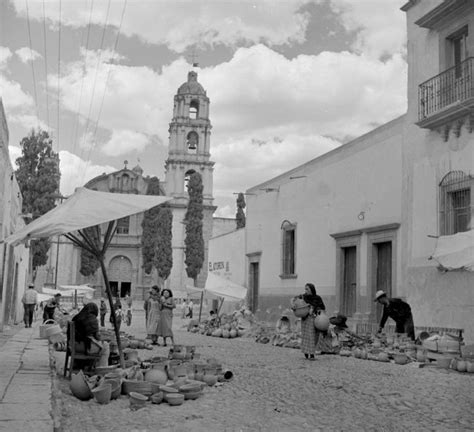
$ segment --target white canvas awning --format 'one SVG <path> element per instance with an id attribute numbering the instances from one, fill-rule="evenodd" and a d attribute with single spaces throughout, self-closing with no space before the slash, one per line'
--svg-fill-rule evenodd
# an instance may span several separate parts
<path id="1" fill-rule="evenodd" d="M 159 205 L 171 199 L 165 196 L 123 194 L 93 191 L 85 188 L 78 188 L 67 200 L 53 209 L 10 236 L 5 241 L 10 244 L 14 245 L 29 239 L 45 238 L 70 233 L 82 229 L 111 221 L 142 212 Z"/>
<path id="2" fill-rule="evenodd" d="M 72 285 L 67 286 L 62 286 L 58 287 L 58 289 L 43 287 L 43 293 L 49 295 L 50 297 L 56 295 L 54 294 L 59 293 L 63 296 L 73 296 L 78 295 L 76 296 L 80 297 L 84 296 L 88 298 L 92 298 L 94 293 L 95 289 L 84 285 L 78 285 L 76 286 Z"/>
<path id="3" fill-rule="evenodd" d="M 448 270 L 464 269 L 465 270 L 474 271 L 474 229 L 466 232 L 462 232 L 448 236 L 442 236 L 438 238 L 435 250 L 431 258 L 436 261 L 444 268 Z"/>
<path id="4" fill-rule="evenodd" d="M 232 300 L 242 300 L 246 298 L 247 292 L 247 288 L 237 284 L 229 280 L 215 274 L 209 272 L 204 289 L 186 285 L 186 289 L 189 295 L 202 293 L 211 297 L 220 297 Z"/>

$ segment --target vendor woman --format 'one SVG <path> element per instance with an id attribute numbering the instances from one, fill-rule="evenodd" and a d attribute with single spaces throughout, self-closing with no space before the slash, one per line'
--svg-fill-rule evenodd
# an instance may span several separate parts
<path id="1" fill-rule="evenodd" d="M 93 301 L 85 305 L 79 313 L 72 318 L 75 325 L 75 331 L 76 351 L 79 352 L 91 354 L 95 354 L 100 353 L 100 357 L 96 366 L 107 366 L 109 358 L 110 350 L 108 343 L 100 340 L 98 314 L 99 316 L 99 308 Z"/>

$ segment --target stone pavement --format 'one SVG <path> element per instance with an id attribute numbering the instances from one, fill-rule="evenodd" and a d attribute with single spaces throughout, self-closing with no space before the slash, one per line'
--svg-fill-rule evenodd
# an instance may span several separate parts
<path id="1" fill-rule="evenodd" d="M 123 396 L 107 405 L 99 405 L 94 401 L 81 402 L 71 395 L 67 381 L 62 381 L 62 406 L 61 429 L 67 432 L 97 431 L 132 432 L 171 431 L 177 432 L 274 431 L 280 432 L 317 431 L 472 431 L 474 423 L 474 375 L 430 368 L 421 369 L 412 364 L 403 366 L 336 356 L 319 356 L 315 362 L 306 361 L 299 350 L 281 348 L 259 344 L 248 338 L 226 339 L 209 337 L 185 332 L 182 319 L 175 317 L 174 324 L 176 343 L 194 345 L 203 358 L 215 357 L 234 373 L 235 379 L 220 386 L 206 388 L 203 396 L 194 401 L 186 401 L 182 406 L 172 407 L 166 404 L 149 405 L 137 411 L 130 411 L 128 398 Z M 131 327 L 122 326 L 122 330 L 143 338 L 145 334 L 143 311 L 136 309 Z M 156 347 L 153 351 L 139 350 L 142 358 L 167 354 L 168 347 Z M 57 353 L 57 364 L 61 367 L 64 360 L 64 353 Z"/>
<path id="2" fill-rule="evenodd" d="M 50 432 L 54 430 L 53 421 L 51 415 L 51 372 L 49 364 L 48 340 L 39 339 L 39 329 L 40 321 L 36 321 L 32 328 L 27 328 L 8 330 L 0 339 L 2 343 L 0 347 L 0 431 L 11 432 L 23 431 Z"/>

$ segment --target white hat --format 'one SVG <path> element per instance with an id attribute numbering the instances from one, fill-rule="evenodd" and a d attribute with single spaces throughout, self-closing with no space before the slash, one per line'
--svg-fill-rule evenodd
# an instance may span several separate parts
<path id="1" fill-rule="evenodd" d="M 375 295 L 375 297 L 374 302 L 378 300 L 380 300 L 378 299 L 382 297 L 387 295 L 386 294 L 383 290 L 378 290 Z"/>

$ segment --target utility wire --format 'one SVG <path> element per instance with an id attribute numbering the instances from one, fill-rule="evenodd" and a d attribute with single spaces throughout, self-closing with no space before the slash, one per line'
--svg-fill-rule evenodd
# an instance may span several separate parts
<path id="1" fill-rule="evenodd" d="M 46 33 L 47 29 L 46 25 L 45 2 L 45 0 L 43 0 L 43 19 L 44 41 L 44 47 L 45 69 L 46 91 L 46 102 L 47 124 L 49 128 L 51 128 L 49 114 L 49 97 L 48 74 L 48 67 L 47 44 L 47 38 Z"/>
<path id="2" fill-rule="evenodd" d="M 93 144 L 90 149 L 86 162 L 86 167 L 90 162 L 91 154 L 95 147 L 97 142 L 95 138 L 96 138 L 98 128 L 102 111 L 108 84 L 111 72 L 111 64 L 109 64 L 106 81 L 105 82 L 104 91 L 102 97 L 97 119 L 95 126 L 93 137 Z M 120 36 L 122 25 L 127 3 L 127 0 L 124 0 L 124 3 L 122 11 L 121 18 L 118 30 L 113 49 L 113 53 L 116 53 Z M 85 169 L 84 174 L 85 176 Z"/>
<path id="3" fill-rule="evenodd" d="M 35 73 L 32 49 L 32 40 L 31 35 L 30 20 L 29 15 L 28 0 L 25 0 L 26 6 L 27 22 L 28 34 L 28 38 L 31 58 L 30 60 L 32 72 L 33 79 L 34 93 L 34 98 L 35 102 L 36 112 L 38 126 L 39 128 L 39 110 L 38 106 L 37 89 Z"/>
<path id="4" fill-rule="evenodd" d="M 61 0 L 59 0 L 59 18 L 58 41 L 58 95 L 57 110 L 58 108 L 57 115 L 57 151 L 59 154 L 60 144 L 60 97 L 61 93 L 60 88 L 61 63 L 61 4 Z"/>
<path id="5" fill-rule="evenodd" d="M 96 84 L 97 82 L 97 78 L 101 60 L 103 48 L 103 45 L 105 37 L 106 29 L 108 22 L 109 11 L 110 11 L 111 0 L 109 0 L 108 3 L 107 11 L 102 34 L 96 68 L 92 93 L 90 102 L 89 109 L 86 121 L 86 125 L 84 133 L 83 144 L 83 148 L 84 148 L 87 137 L 88 130 L 91 117 L 92 108 L 94 100 Z"/>
<path id="6" fill-rule="evenodd" d="M 80 110 L 81 104 L 84 84 L 84 80 L 85 72 L 81 79 L 81 85 L 79 99 L 77 110 L 76 118 L 73 135 L 73 153 L 75 153 L 77 142 L 78 124 L 79 126 Z M 91 25 L 93 8 L 94 4 L 94 0 L 91 0 L 91 6 L 89 16 L 89 20 L 87 32 L 86 45 L 86 53 L 84 61 L 84 71 L 86 70 L 87 62 L 87 53 L 89 46 L 89 41 Z M 84 32 L 83 35 L 84 37 Z"/>

